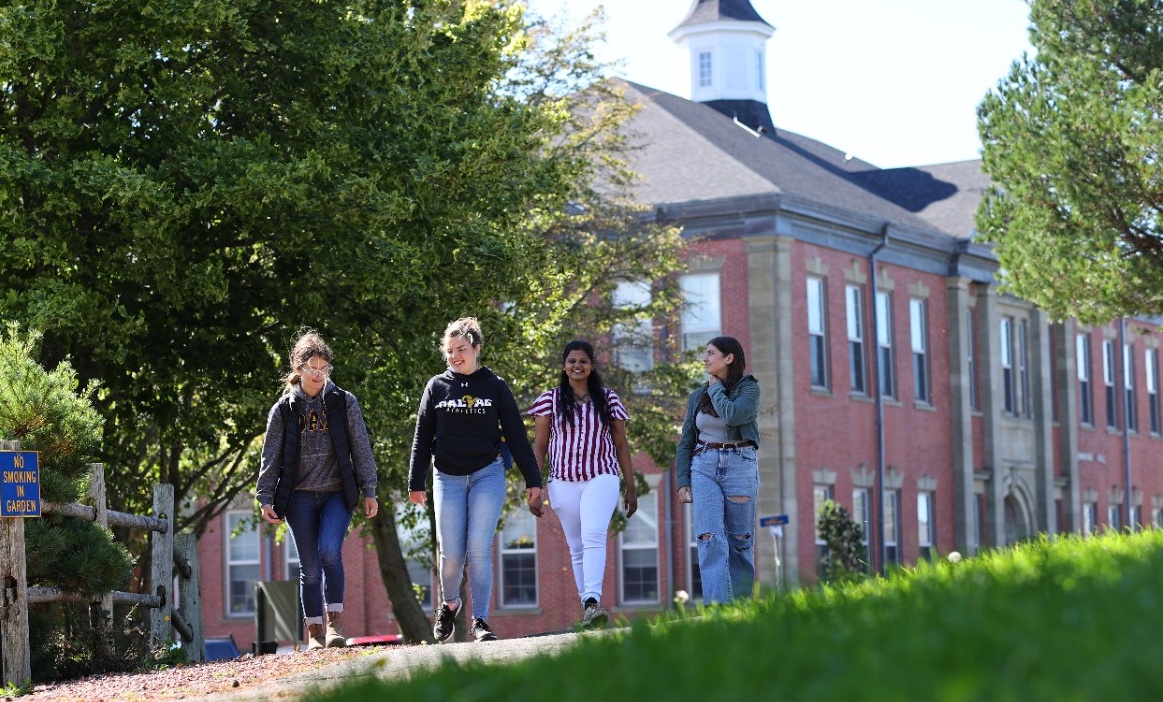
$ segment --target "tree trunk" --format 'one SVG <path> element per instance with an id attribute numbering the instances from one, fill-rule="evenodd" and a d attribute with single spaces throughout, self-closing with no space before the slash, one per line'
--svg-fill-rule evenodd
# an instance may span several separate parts
<path id="1" fill-rule="evenodd" d="M 434 642 L 430 623 L 415 595 L 401 546 L 391 505 L 385 505 L 374 518 L 372 531 L 382 580 L 402 635 L 407 643 Z"/>

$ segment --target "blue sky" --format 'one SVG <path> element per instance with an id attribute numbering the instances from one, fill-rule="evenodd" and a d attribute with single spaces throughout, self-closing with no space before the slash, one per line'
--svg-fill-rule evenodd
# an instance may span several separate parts
<path id="1" fill-rule="evenodd" d="M 1032 53 L 1027 34 L 1029 7 L 1022 0 L 751 0 L 756 11 L 777 30 L 768 43 L 768 103 L 776 127 L 804 134 L 883 168 L 957 161 L 979 157 L 980 144 L 976 127 L 976 108 L 983 96 L 1008 74 L 1011 64 L 1025 52 Z M 630 80 L 682 96 L 689 96 L 689 80 L 683 55 L 666 34 L 683 20 L 691 7 L 691 0 L 526 0 L 532 11 L 576 25 L 598 4 L 605 6 L 607 43 L 598 49 L 602 60 L 621 62 L 617 72 Z"/>

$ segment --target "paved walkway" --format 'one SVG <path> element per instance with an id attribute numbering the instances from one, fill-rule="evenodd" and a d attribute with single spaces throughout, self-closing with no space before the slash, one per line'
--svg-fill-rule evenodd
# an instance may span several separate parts
<path id="1" fill-rule="evenodd" d="M 573 644 L 583 635 L 600 635 L 600 632 L 584 633 L 562 633 L 481 643 L 469 642 L 433 645 L 393 646 L 376 653 L 329 666 L 315 671 L 290 675 L 275 681 L 229 693 L 199 698 L 205 702 L 249 702 L 272 699 L 293 700 L 356 680 L 372 678 L 387 679 L 406 679 L 417 673 L 436 668 L 447 661 L 499 663 L 541 654 L 556 655 Z"/>

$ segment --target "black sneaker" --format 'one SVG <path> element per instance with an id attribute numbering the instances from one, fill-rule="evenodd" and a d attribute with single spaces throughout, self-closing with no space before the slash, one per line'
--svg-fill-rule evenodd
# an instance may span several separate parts
<path id="1" fill-rule="evenodd" d="M 447 603 L 442 603 L 435 613 L 435 622 L 433 632 L 435 638 L 438 643 L 442 643 L 450 639 L 455 634 L 455 621 L 457 610 L 449 607 Z"/>
<path id="2" fill-rule="evenodd" d="M 478 618 L 473 618 L 471 633 L 476 642 L 495 641 L 498 637 L 492 631 L 484 619 Z"/>
<path id="3" fill-rule="evenodd" d="M 584 607 L 582 620 L 581 624 L 583 628 L 600 627 L 604 626 L 608 620 L 609 614 L 608 610 L 601 606 L 599 602 L 593 598 L 587 598 Z"/>

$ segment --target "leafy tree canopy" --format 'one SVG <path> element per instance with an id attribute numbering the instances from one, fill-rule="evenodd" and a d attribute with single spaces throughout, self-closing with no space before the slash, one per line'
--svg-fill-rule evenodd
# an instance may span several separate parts
<path id="1" fill-rule="evenodd" d="M 978 228 L 985 240 L 995 243 L 1006 288 L 1062 318 L 1073 316 L 1088 322 L 1103 322 L 1115 316 L 1163 312 L 1163 17 L 1163 3 L 1156 0 L 1032 0 L 1030 37 L 1037 54 L 1022 57 L 978 108 L 984 167 L 994 183 L 978 214 Z"/>

